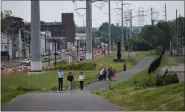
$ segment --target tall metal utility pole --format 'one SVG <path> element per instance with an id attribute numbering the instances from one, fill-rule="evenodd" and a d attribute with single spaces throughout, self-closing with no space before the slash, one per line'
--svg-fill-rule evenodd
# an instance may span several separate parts
<path id="1" fill-rule="evenodd" d="M 151 8 L 151 25 L 153 25 L 153 8 Z"/>
<path id="2" fill-rule="evenodd" d="M 167 13 L 166 6 L 166 2 L 165 4 L 165 20 L 167 23 Z"/>
<path id="3" fill-rule="evenodd" d="M 111 11 L 110 0 L 109 1 L 109 41 L 108 54 L 111 53 L 111 47 L 112 49 L 111 44 Z"/>
<path id="4" fill-rule="evenodd" d="M 178 13 L 177 12 L 177 8 L 176 11 L 176 36 L 177 34 L 177 17 Z"/>
<path id="5" fill-rule="evenodd" d="M 124 32 L 123 28 L 124 30 L 123 23 L 123 15 L 124 17 L 123 10 L 123 5 L 131 5 L 130 3 L 125 3 L 123 4 L 123 0 L 121 0 L 121 8 L 114 8 L 117 9 L 121 10 L 121 15 L 120 13 L 121 17 L 122 26 L 121 31 L 122 29 L 122 35 L 120 39 L 121 41 L 121 49 L 124 50 Z"/>
<path id="6" fill-rule="evenodd" d="M 130 38 L 132 38 L 132 11 L 131 9 L 129 13 L 130 19 Z M 129 38 L 128 40 L 128 61 L 130 61 L 130 55 L 129 42 Z"/>
<path id="7" fill-rule="evenodd" d="M 92 60 L 92 55 L 93 57 L 92 50 L 92 7 L 91 0 L 87 0 L 86 3 L 86 59 L 88 60 Z"/>
<path id="8" fill-rule="evenodd" d="M 40 30 L 40 6 L 39 1 L 33 0 L 31 0 L 31 72 L 41 72 L 42 70 L 41 52 L 41 45 Z"/>
<path id="9" fill-rule="evenodd" d="M 130 10 L 130 38 L 132 38 L 132 10 Z"/>
<path id="10" fill-rule="evenodd" d="M 46 32 L 45 30 L 45 55 L 47 51 L 46 46 L 47 43 L 46 42 L 47 37 Z"/>
<path id="11" fill-rule="evenodd" d="M 121 0 L 121 13 L 122 11 L 121 15 L 122 27 L 122 31 L 121 44 L 122 52 L 124 49 L 124 40 L 123 33 L 124 35 L 123 26 L 123 0 Z"/>

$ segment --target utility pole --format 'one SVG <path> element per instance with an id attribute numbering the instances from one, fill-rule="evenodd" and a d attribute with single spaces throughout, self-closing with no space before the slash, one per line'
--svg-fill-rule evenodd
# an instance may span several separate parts
<path id="1" fill-rule="evenodd" d="M 181 15 L 179 13 L 179 18 L 177 19 L 179 19 L 178 32 L 178 36 L 180 39 L 180 49 L 182 50 L 183 47 L 182 42 L 181 27 L 182 22 L 181 24 L 181 17 L 180 19 Z"/>
<path id="2" fill-rule="evenodd" d="M 167 23 L 167 15 L 166 6 L 166 2 L 165 4 L 165 20 Z"/>
<path id="3" fill-rule="evenodd" d="M 86 41 L 86 59 L 88 60 L 92 60 L 92 55 L 93 57 L 92 50 L 92 6 L 91 2 L 93 1 L 87 0 L 86 3 L 86 38 L 87 36 Z"/>
<path id="4" fill-rule="evenodd" d="M 130 38 L 132 38 L 132 10 L 130 10 Z"/>
<path id="5" fill-rule="evenodd" d="M 132 38 L 132 10 L 131 9 L 129 14 L 130 16 L 130 38 Z M 130 42 L 129 44 L 129 38 L 128 40 L 128 59 L 130 62 L 130 50 L 129 46 Z"/>
<path id="6" fill-rule="evenodd" d="M 56 55 L 57 43 L 56 45 L 57 41 L 56 43 L 56 37 L 55 40 L 55 69 L 56 67 Z"/>
<path id="7" fill-rule="evenodd" d="M 45 55 L 47 51 L 46 46 L 46 41 L 47 37 L 46 32 L 45 30 Z"/>
<path id="8" fill-rule="evenodd" d="M 55 30 L 54 36 L 55 48 L 55 54 L 54 52 L 55 60 L 55 69 L 56 67 L 56 57 L 57 51 L 56 53 L 57 49 L 57 44 L 56 39 L 57 35 L 56 34 L 57 32 Z M 56 19 L 55 21 L 55 26 L 56 24 Z"/>
<path id="9" fill-rule="evenodd" d="M 123 4 L 123 0 L 121 0 L 121 8 L 114 8 L 117 9 L 121 10 L 121 19 L 122 25 L 121 29 L 122 33 L 120 40 L 121 40 L 121 44 L 119 45 L 121 45 L 121 49 L 124 50 L 124 32 L 123 19 L 124 14 L 123 13 L 123 5 L 130 5 L 132 4 L 126 3 Z"/>
<path id="10" fill-rule="evenodd" d="M 109 41 L 108 54 L 110 54 L 111 50 L 111 9 L 110 8 L 111 8 L 110 4 L 111 6 L 110 1 L 111 0 L 109 0 Z"/>
<path id="11" fill-rule="evenodd" d="M 123 32 L 124 34 L 123 27 L 123 0 L 121 0 L 121 13 L 122 11 L 121 15 L 122 27 L 122 31 L 121 44 L 122 52 L 124 49 L 124 43 Z"/>
<path id="12" fill-rule="evenodd" d="M 153 22 L 153 8 L 151 8 L 151 25 L 153 26 L 154 25 Z"/>
<path id="13" fill-rule="evenodd" d="M 79 48 L 79 44 L 78 46 L 79 42 L 78 44 L 79 40 L 75 40 L 77 41 L 77 59 L 78 57 L 79 52 L 78 54 Z"/>

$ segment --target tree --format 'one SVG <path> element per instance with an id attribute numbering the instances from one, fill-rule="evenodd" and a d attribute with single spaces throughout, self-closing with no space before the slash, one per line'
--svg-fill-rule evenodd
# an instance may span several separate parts
<path id="1" fill-rule="evenodd" d="M 169 49 L 169 45 L 170 41 L 172 38 L 172 29 L 167 22 L 159 22 L 158 24 L 157 22 L 157 27 L 161 29 L 162 31 L 163 29 L 164 35 L 165 36 L 164 39 L 165 37 L 164 41 L 166 42 L 163 43 L 163 47 L 167 49 Z"/>
<path id="2" fill-rule="evenodd" d="M 13 16 L 11 11 L 9 10 L 7 11 L 6 9 L 3 14 L 1 11 L 1 16 L 2 14 L 4 18 L 1 19 L 1 27 L 2 27 L 1 31 L 3 32 L 11 35 L 12 33 L 12 28 L 14 28 L 14 33 L 18 33 L 19 29 L 25 28 L 24 27 L 25 25 L 23 24 L 25 24 L 22 18 Z"/>
<path id="3" fill-rule="evenodd" d="M 164 48 L 165 42 L 165 35 L 164 31 L 157 27 L 155 26 L 147 25 L 143 27 L 139 35 L 139 37 L 141 37 L 151 45 L 153 49 L 154 48 L 157 47 L 159 45 L 163 46 Z"/>
<path id="4" fill-rule="evenodd" d="M 1 32 L 5 33 L 12 28 L 11 27 L 11 26 L 13 22 L 12 18 L 9 17 L 12 17 L 12 13 L 11 10 L 4 10 L 4 12 L 1 11 Z"/>

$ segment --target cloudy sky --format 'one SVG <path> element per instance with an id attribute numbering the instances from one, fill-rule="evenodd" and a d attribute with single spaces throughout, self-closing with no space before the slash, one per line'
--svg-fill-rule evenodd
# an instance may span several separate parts
<path id="1" fill-rule="evenodd" d="M 159 20 L 164 20 L 164 6 L 166 2 L 167 8 L 167 20 L 171 20 L 175 19 L 176 13 L 175 15 L 176 9 L 178 10 L 178 14 L 180 14 L 184 17 L 184 1 L 124 1 L 124 3 L 129 3 L 132 5 L 124 5 L 124 11 L 131 9 L 133 10 L 133 17 L 134 15 L 133 21 L 133 25 L 137 25 L 139 24 L 137 14 L 138 16 L 138 11 L 139 7 L 143 8 L 145 12 L 144 13 L 144 24 L 150 24 L 150 18 L 151 20 L 150 12 L 151 14 L 150 9 L 153 8 L 155 13 L 153 14 L 154 19 Z M 53 21 L 61 22 L 61 13 L 69 13 L 73 12 L 74 14 L 74 19 L 76 24 L 80 26 L 82 26 L 86 24 L 85 18 L 86 18 L 84 9 L 78 10 L 78 12 L 74 11 L 74 9 L 79 8 L 85 8 L 85 5 L 86 6 L 84 1 L 82 2 L 79 1 L 74 3 L 71 1 L 41 1 L 40 4 L 40 17 L 42 21 L 49 22 L 55 22 Z M 17 16 L 23 18 L 26 22 L 30 22 L 31 20 L 31 2 L 29 1 L 3 1 L 1 2 L 2 8 L 2 10 L 10 10 L 12 11 L 14 16 Z M 104 22 L 108 22 L 108 3 L 96 2 L 92 4 L 92 21 L 93 27 L 98 27 Z M 115 8 L 120 8 L 121 6 L 120 2 L 118 1 L 111 1 L 111 22 L 115 24 L 116 23 L 120 23 L 121 17 L 121 11 L 117 9 L 115 11 Z M 101 8 L 99 7 L 104 6 Z"/>

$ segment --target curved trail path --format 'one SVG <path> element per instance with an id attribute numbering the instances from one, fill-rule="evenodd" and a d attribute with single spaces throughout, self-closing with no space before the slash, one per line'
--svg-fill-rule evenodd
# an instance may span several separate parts
<path id="1" fill-rule="evenodd" d="M 98 89 L 104 89 L 108 87 L 108 81 L 103 81 L 105 82 L 96 82 L 85 86 L 84 91 L 79 91 L 78 89 L 70 92 L 66 91 L 62 92 L 55 92 L 35 93 L 30 93 L 23 95 L 21 95 L 15 98 L 8 104 L 3 104 L 2 107 L 2 111 L 119 111 L 118 107 L 107 100 L 99 96 L 90 93 L 90 91 L 92 91 Z M 148 67 L 151 63 L 153 61 L 153 57 L 147 56 L 143 58 L 142 58 L 135 67 L 125 72 L 118 73 L 117 76 L 117 81 L 114 82 L 116 83 L 120 83 L 118 82 L 123 81 L 127 80 L 137 73 L 142 71 Z"/>

